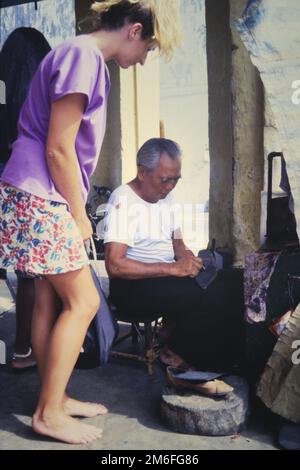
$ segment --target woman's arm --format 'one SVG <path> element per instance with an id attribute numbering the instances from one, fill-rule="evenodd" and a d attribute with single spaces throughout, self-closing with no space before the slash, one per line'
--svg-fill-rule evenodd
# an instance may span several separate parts
<path id="1" fill-rule="evenodd" d="M 91 225 L 86 214 L 85 203 L 82 198 L 80 187 L 80 183 L 81 174 L 75 147 L 76 138 L 81 122 L 84 110 L 86 98 L 84 94 L 75 93 L 65 96 L 61 99 L 52 103 L 46 149 L 46 158 L 50 174 L 56 188 L 61 195 L 66 199 L 69 204 L 71 213 L 77 224 L 84 240 L 89 238 L 92 233 Z"/>

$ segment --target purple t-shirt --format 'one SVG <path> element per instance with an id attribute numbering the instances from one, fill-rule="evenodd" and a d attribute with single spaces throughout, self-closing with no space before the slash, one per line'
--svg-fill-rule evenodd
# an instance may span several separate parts
<path id="1" fill-rule="evenodd" d="M 48 169 L 45 153 L 51 106 L 52 102 L 72 93 L 83 93 L 86 97 L 86 106 L 76 140 L 76 150 L 79 164 L 78 169 L 79 182 L 82 196 L 85 203 L 90 188 L 89 179 L 96 167 L 104 136 L 106 126 L 107 100 L 110 88 L 109 73 L 101 52 L 98 48 L 93 37 L 86 35 L 82 35 L 68 40 L 54 49 L 44 58 L 32 80 L 28 96 L 21 110 L 18 126 L 18 137 L 14 144 L 11 156 L 0 179 L 20 189 L 45 199 L 64 203 L 68 203 L 56 189 Z"/>

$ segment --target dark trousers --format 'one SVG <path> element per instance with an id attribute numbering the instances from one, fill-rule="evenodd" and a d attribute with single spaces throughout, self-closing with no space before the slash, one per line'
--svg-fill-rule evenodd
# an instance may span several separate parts
<path id="1" fill-rule="evenodd" d="M 111 280 L 110 287 L 111 300 L 116 306 L 121 316 L 138 320 L 158 316 L 163 316 L 176 322 L 176 328 L 168 344 L 171 349 L 182 357 L 188 362 L 204 369 L 220 369 L 229 367 L 239 360 L 242 348 L 243 338 L 243 314 L 244 310 L 243 287 L 243 273 L 239 270 L 228 270 L 219 272 L 215 281 L 205 290 L 201 289 L 196 283 L 194 279 L 173 277 L 152 279 L 134 280 L 125 280 L 117 279 Z"/>

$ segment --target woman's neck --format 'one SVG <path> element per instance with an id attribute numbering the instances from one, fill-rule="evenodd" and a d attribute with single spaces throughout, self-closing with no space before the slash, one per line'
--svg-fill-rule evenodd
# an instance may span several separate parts
<path id="1" fill-rule="evenodd" d="M 120 30 L 114 31 L 100 30 L 89 34 L 90 37 L 94 38 L 96 44 L 100 51 L 101 51 L 105 61 L 111 61 L 117 53 L 120 46 L 124 40 L 123 33 L 123 29 L 118 29 Z"/>

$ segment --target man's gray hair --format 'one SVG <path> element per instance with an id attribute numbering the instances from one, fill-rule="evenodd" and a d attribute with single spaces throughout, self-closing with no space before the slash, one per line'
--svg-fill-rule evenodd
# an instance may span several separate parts
<path id="1" fill-rule="evenodd" d="M 153 138 L 145 142 L 138 152 L 137 157 L 137 166 L 141 166 L 145 168 L 150 171 L 154 170 L 158 167 L 160 158 L 164 152 L 173 160 L 181 159 L 182 152 L 178 144 L 171 140 L 163 138 Z"/>

